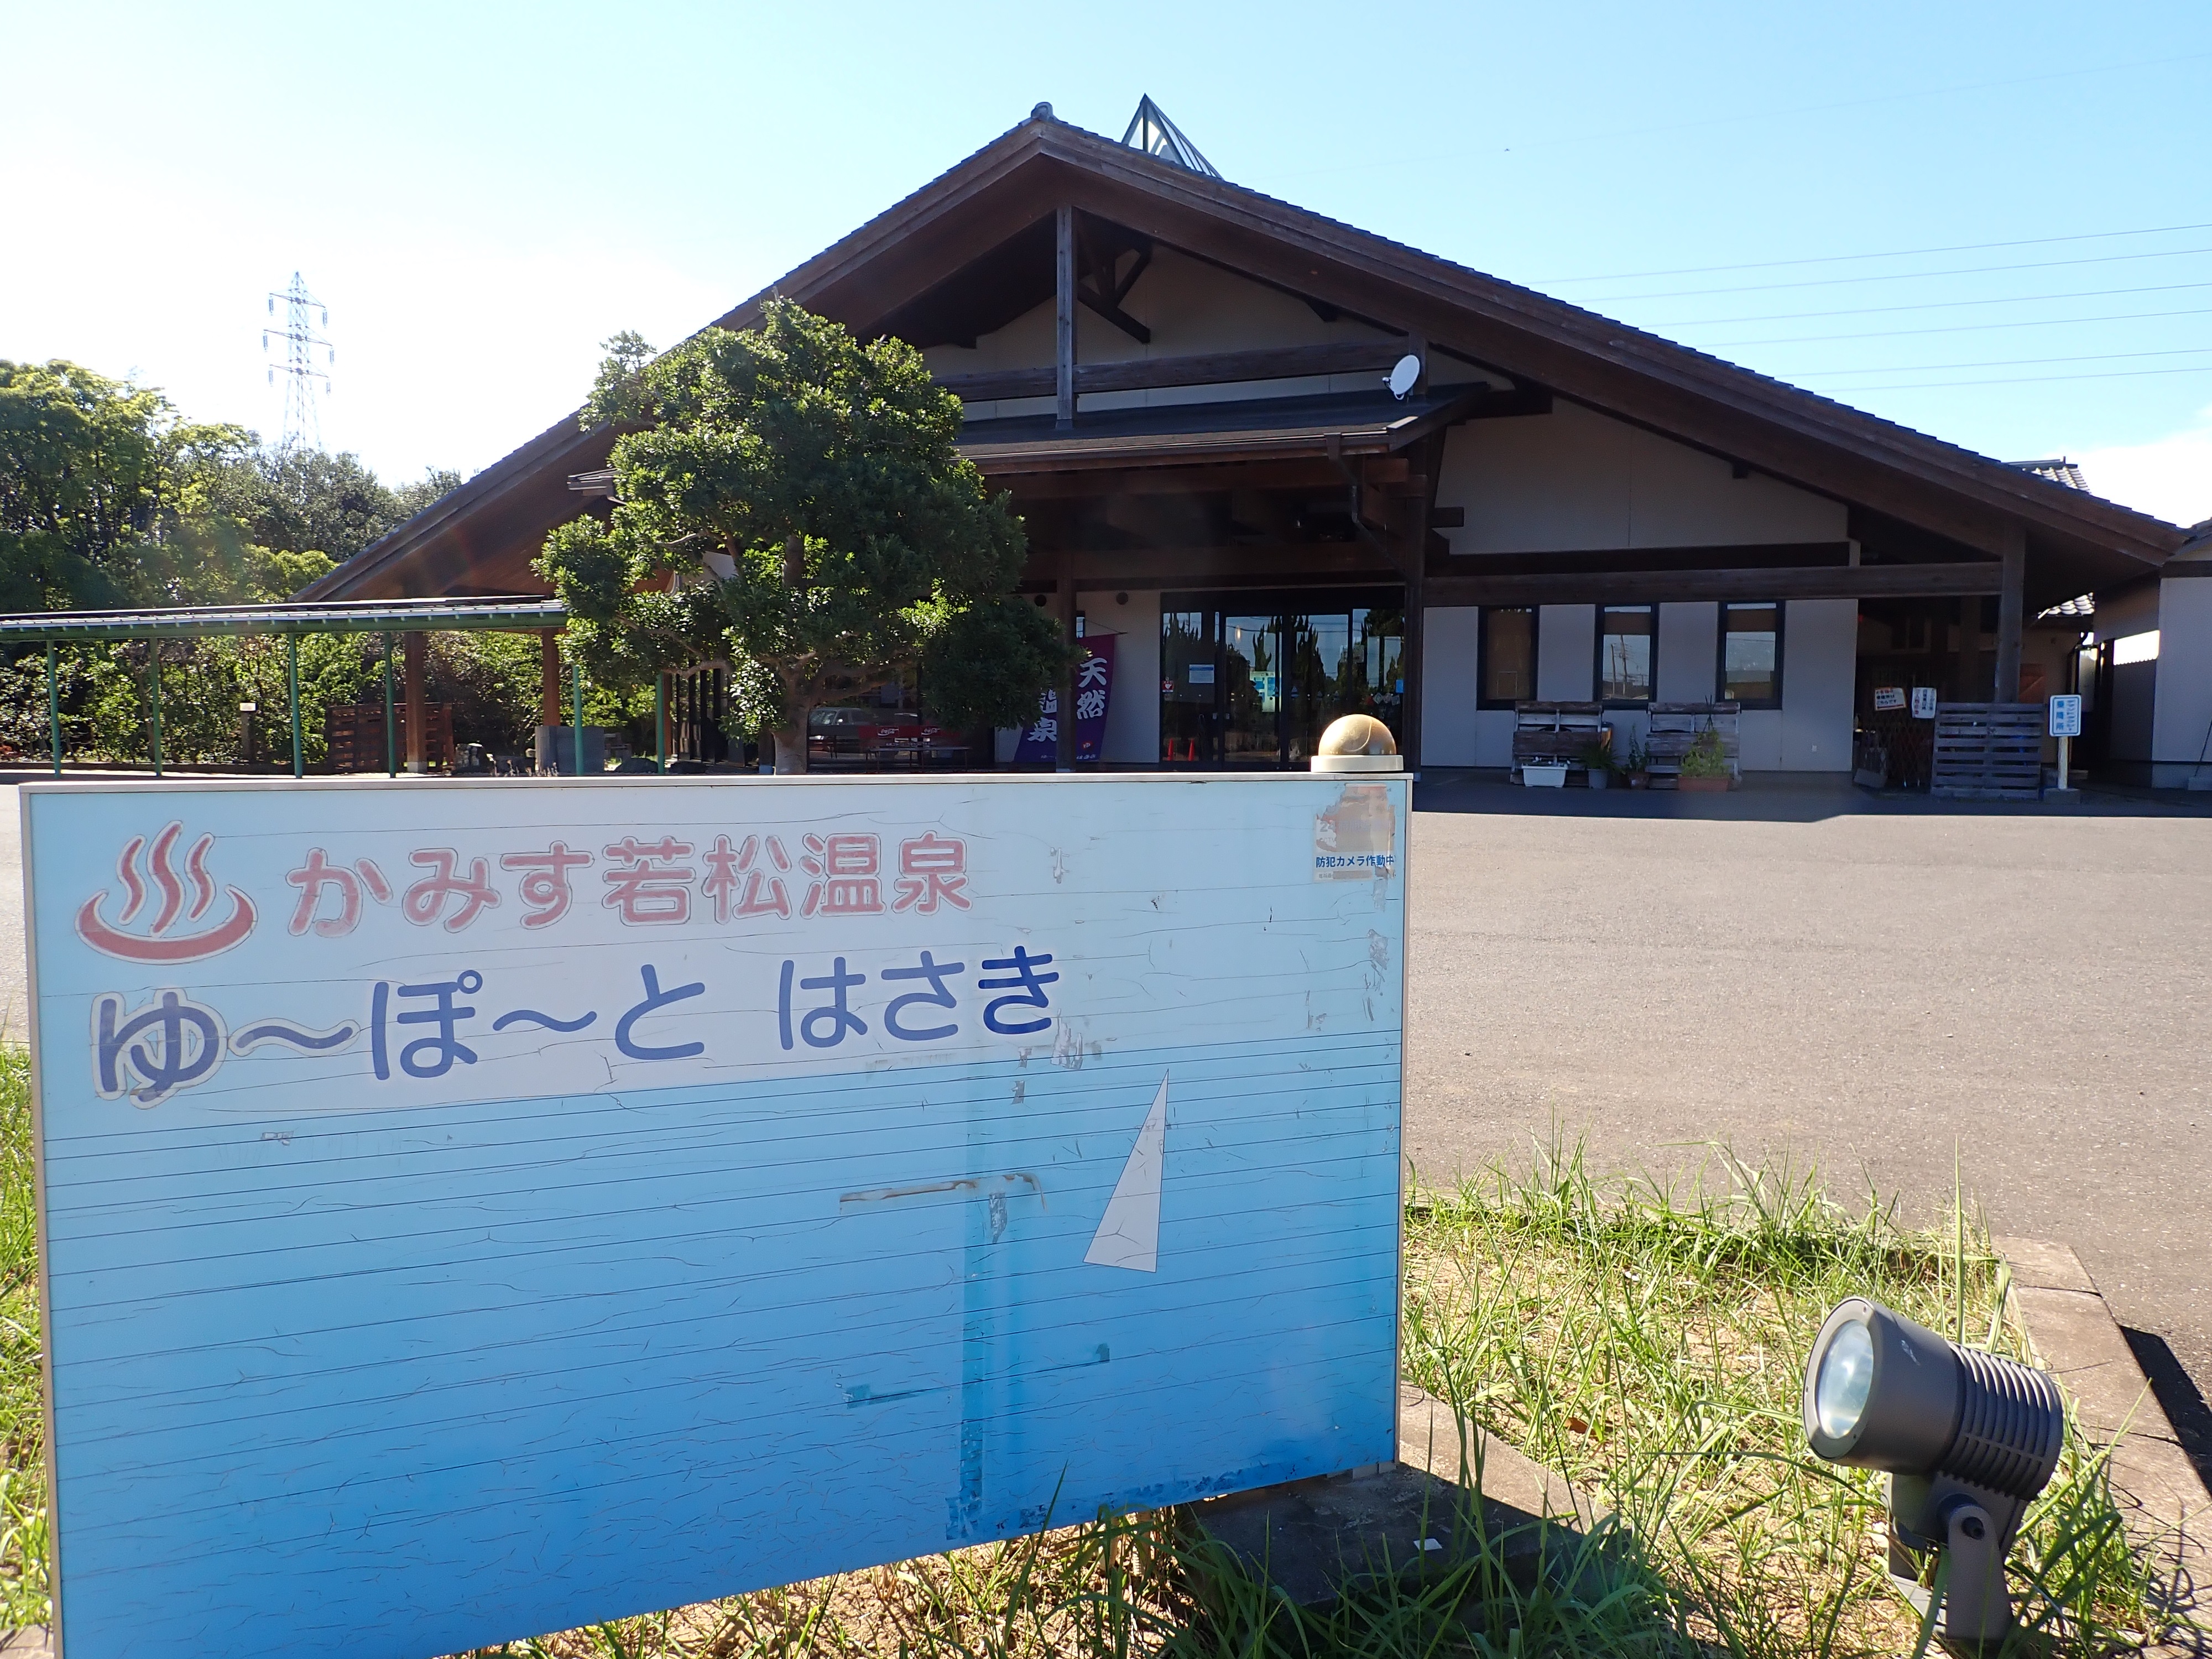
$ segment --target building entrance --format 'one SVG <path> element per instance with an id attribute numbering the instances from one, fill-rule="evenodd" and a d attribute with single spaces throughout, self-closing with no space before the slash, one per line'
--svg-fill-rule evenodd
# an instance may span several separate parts
<path id="1" fill-rule="evenodd" d="M 1402 596 L 1394 589 L 1219 595 L 1164 595 L 1162 613 L 1161 758 L 1165 764 L 1205 768 L 1303 768 L 1328 725 L 1345 714 L 1375 715 L 1398 733 L 1404 700 Z"/>

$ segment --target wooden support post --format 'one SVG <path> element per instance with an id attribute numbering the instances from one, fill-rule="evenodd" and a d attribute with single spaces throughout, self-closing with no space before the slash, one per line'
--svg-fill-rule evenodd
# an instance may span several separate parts
<path id="1" fill-rule="evenodd" d="M 1400 703 L 1401 729 L 1395 734 L 1407 770 L 1418 769 L 1422 717 L 1422 680 L 1425 648 L 1425 604 L 1423 573 L 1418 558 L 1406 573 L 1406 609 L 1401 662 L 1405 688 Z"/>
<path id="2" fill-rule="evenodd" d="M 1055 770 L 1064 772 L 1072 770 L 1076 751 L 1074 705 L 1076 674 L 1072 667 L 1061 672 L 1057 692 Z M 1064 550 L 1060 554 L 1057 596 L 1064 639 L 1072 645 L 1076 643 L 1076 609 L 1078 601 L 1073 550 Z"/>
<path id="3" fill-rule="evenodd" d="M 1056 426 L 1064 428 L 1073 426 L 1076 414 L 1075 367 L 1076 292 L 1074 210 L 1064 204 L 1056 210 L 1056 301 L 1055 322 L 1056 377 Z"/>
<path id="4" fill-rule="evenodd" d="M 1994 700 L 1999 702 L 2017 702 L 2019 696 L 2024 611 L 2026 533 L 2024 527 L 2009 527 L 2002 556 L 2000 580 Z"/>
<path id="5" fill-rule="evenodd" d="M 405 707 L 404 721 L 406 769 L 410 774 L 422 774 L 428 770 L 426 690 L 425 686 L 426 636 L 419 631 L 410 631 L 404 636 L 404 662 Z"/>
<path id="6" fill-rule="evenodd" d="M 556 726 L 562 724 L 562 693 L 558 630 L 547 629 L 541 632 L 541 707 L 539 726 Z"/>

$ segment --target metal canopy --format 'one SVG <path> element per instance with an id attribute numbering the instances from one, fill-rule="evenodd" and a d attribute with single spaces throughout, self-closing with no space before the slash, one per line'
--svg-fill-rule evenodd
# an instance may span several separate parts
<path id="1" fill-rule="evenodd" d="M 561 601 L 517 597 L 492 599 L 432 599 L 44 612 L 0 616 L 0 646 L 105 639 L 150 639 L 227 635 L 451 631 L 532 631 L 563 627 L 568 616 Z"/>

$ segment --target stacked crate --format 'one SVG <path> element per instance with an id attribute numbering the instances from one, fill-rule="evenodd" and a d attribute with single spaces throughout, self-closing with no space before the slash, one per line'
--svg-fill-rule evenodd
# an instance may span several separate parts
<path id="1" fill-rule="evenodd" d="M 1930 795 L 1967 799 L 2035 800 L 2040 799 L 2045 705 L 2036 703 L 1942 703 L 1938 706 L 1934 732 Z"/>
<path id="2" fill-rule="evenodd" d="M 1516 703 L 1516 722 L 1512 750 L 1513 775 L 1519 781 L 1524 766 L 1563 763 L 1576 770 L 1585 769 L 1582 751 L 1602 737 L 1602 705 L 1595 702 L 1527 702 Z"/>
<path id="3" fill-rule="evenodd" d="M 383 772 L 387 764 L 383 705 L 380 702 L 330 706 L 325 710 L 326 769 L 332 773 Z M 452 704 L 440 702 L 425 706 L 425 765 L 432 770 L 449 767 L 453 757 Z M 403 768 L 407 759 L 404 705 L 394 708 L 395 741 L 392 750 Z"/>
<path id="4" fill-rule="evenodd" d="M 1679 786 L 1680 761 L 1708 726 L 1717 731 L 1732 774 L 1740 776 L 1740 702 L 1652 702 L 1645 741 L 1653 787 L 1673 788 Z"/>

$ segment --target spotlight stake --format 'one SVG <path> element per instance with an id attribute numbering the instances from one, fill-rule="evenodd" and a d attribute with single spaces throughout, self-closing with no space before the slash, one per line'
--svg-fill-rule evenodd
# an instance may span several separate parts
<path id="1" fill-rule="evenodd" d="M 1851 1297 L 1829 1314 L 1808 1358 L 1802 1416 L 1810 1449 L 1830 1462 L 1889 1473 L 1888 1566 L 1894 1584 L 1927 1615 L 1940 1603 L 1940 1630 L 1946 1642 L 1970 1644 L 2000 1642 L 2014 1626 L 2003 1566 L 2029 1502 L 2042 1491 L 2056 1468 L 2063 1435 L 2063 1406 L 2056 1381 L 2045 1373 L 1979 1349 L 1965 1347 L 1864 1297 Z M 1938 1573 L 1931 1590 L 1919 1587 L 1921 1556 L 1938 1551 Z"/>

